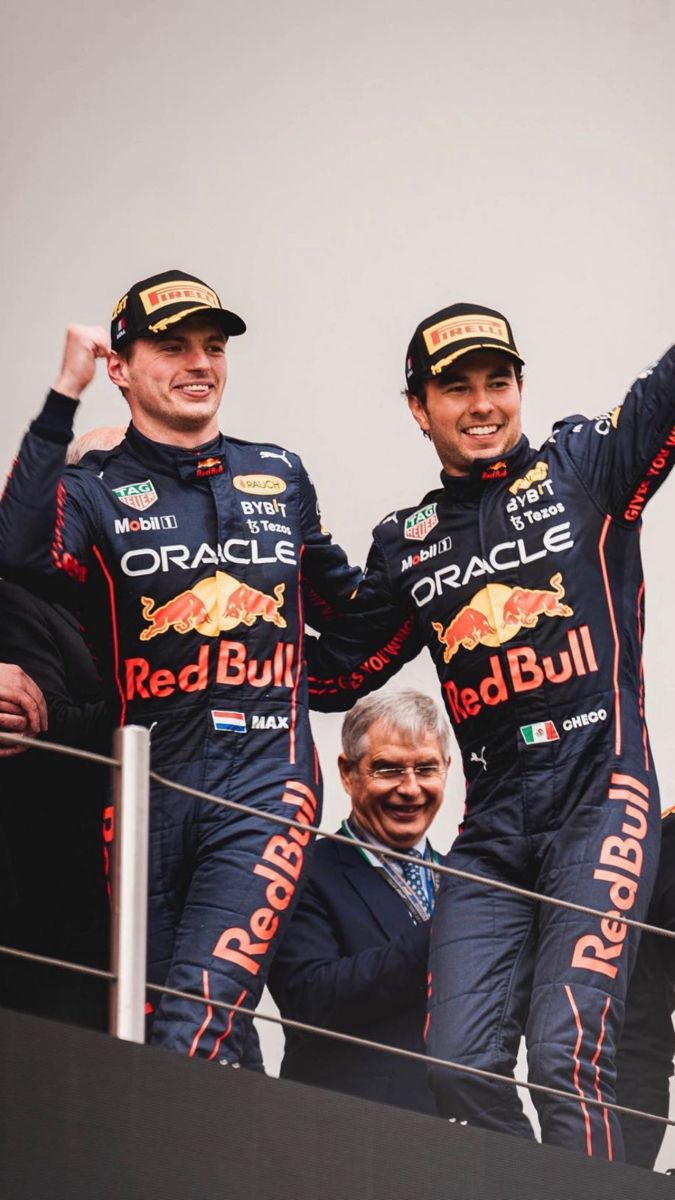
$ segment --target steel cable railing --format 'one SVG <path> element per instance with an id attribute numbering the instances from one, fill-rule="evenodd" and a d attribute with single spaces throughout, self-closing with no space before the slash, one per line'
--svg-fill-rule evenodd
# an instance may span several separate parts
<path id="1" fill-rule="evenodd" d="M 572 902 L 540 894 L 505 882 L 437 863 L 431 863 L 391 849 L 378 846 L 378 855 L 414 865 L 430 872 L 448 875 L 487 885 L 495 889 L 504 891 L 543 903 L 602 918 L 608 917 L 606 912 Z M 150 778 L 160 785 L 232 810 L 262 818 L 269 822 L 313 833 L 350 846 L 372 851 L 372 844 L 353 837 L 335 833 L 310 824 L 268 813 L 250 806 L 216 797 L 204 792 L 171 781 L 151 770 Z M 675 939 L 675 932 L 629 918 L 621 916 L 613 919 L 616 923 Z"/>
<path id="2" fill-rule="evenodd" d="M 539 1093 L 572 1100 L 578 1104 L 580 1100 L 593 1106 L 614 1111 L 618 1113 L 647 1119 L 666 1125 L 675 1126 L 675 1120 L 623 1106 L 615 1103 L 584 1096 L 561 1089 L 517 1079 L 486 1070 L 457 1063 L 426 1054 L 391 1046 L 348 1034 L 315 1026 L 289 1018 L 282 1017 L 222 1001 L 218 1001 L 156 984 L 146 984 L 147 990 L 181 999 L 193 1001 L 198 1000 L 203 1004 L 259 1019 L 301 1032 L 317 1035 L 369 1050 L 384 1051 L 399 1057 L 419 1062 L 427 1066 L 431 1065 L 451 1068 L 457 1071 Z"/>
<path id="3" fill-rule="evenodd" d="M 65 754 L 110 766 L 114 771 L 114 796 L 116 809 L 113 864 L 112 971 L 107 971 L 0 945 L 1 954 L 104 979 L 112 985 L 111 1033 L 127 1040 L 144 1042 L 146 990 L 230 1011 L 236 1007 L 241 1014 L 303 1032 L 437 1066 L 507 1084 L 532 1092 L 547 1094 L 579 1103 L 579 1094 L 511 1077 L 300 1022 L 145 981 L 145 954 L 147 890 L 147 843 L 149 816 L 149 781 L 219 806 L 274 823 L 372 851 L 369 843 L 220 797 L 171 781 L 149 769 L 149 732 L 143 727 L 129 726 L 116 732 L 115 748 L 119 756 L 109 757 L 42 740 L 0 732 L 0 741 Z M 603 918 L 607 913 L 583 905 L 550 897 L 500 881 L 437 863 L 426 863 L 401 852 L 378 847 L 378 853 L 400 862 L 412 862 L 428 870 L 465 879 L 544 903 Z M 669 1126 L 675 1126 L 675 1120 L 584 1095 L 584 1103 Z M 622 916 L 615 922 L 668 938 L 675 938 L 675 932 Z"/>

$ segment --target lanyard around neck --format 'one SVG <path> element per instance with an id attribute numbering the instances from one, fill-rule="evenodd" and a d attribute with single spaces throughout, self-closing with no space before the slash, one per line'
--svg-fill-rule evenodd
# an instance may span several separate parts
<path id="1" fill-rule="evenodd" d="M 353 839 L 367 842 L 372 849 L 366 850 L 362 847 L 356 847 L 361 855 L 374 869 L 378 870 L 387 883 L 393 888 L 404 902 L 413 920 L 417 923 L 427 920 L 432 909 L 439 885 L 439 874 L 422 867 L 429 909 L 428 913 L 419 896 L 415 892 L 403 874 L 403 864 L 382 854 L 381 849 L 361 826 L 351 817 L 342 822 L 342 830 L 345 835 Z M 439 857 L 427 840 L 428 854 L 428 861 L 439 863 Z"/>

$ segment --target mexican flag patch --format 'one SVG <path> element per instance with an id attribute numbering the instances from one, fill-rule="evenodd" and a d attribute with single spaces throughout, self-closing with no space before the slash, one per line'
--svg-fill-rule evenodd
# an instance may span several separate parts
<path id="1" fill-rule="evenodd" d="M 520 727 L 520 731 L 526 744 L 531 745 L 559 740 L 559 735 L 553 721 L 545 721 L 536 724 L 532 724 Z"/>

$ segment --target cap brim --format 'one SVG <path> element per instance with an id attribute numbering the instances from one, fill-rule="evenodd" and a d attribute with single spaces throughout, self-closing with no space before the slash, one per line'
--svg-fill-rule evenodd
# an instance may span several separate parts
<path id="1" fill-rule="evenodd" d="M 426 378 L 434 378 L 441 374 L 459 358 L 466 355 L 483 349 L 496 351 L 508 355 L 524 366 L 524 361 L 517 352 L 501 343 L 488 341 L 473 343 L 469 346 L 456 350 L 432 366 Z"/>
<path id="2" fill-rule="evenodd" d="M 162 318 L 153 325 L 148 325 L 147 332 L 138 336 L 150 336 L 166 332 L 167 328 L 201 312 L 207 313 L 220 327 L 228 336 L 234 336 L 242 334 L 246 331 L 246 324 L 238 315 L 228 310 L 215 308 L 209 305 L 192 305 L 176 313 Z"/>
<path id="3" fill-rule="evenodd" d="M 236 314 L 228 310 L 216 310 L 210 309 L 214 316 L 219 315 L 222 321 L 222 326 L 225 332 L 232 336 L 240 335 L 246 332 L 247 327 L 244 321 Z"/>

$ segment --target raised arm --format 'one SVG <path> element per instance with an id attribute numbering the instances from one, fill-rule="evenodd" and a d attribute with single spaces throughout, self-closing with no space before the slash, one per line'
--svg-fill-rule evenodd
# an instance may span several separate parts
<path id="1" fill-rule="evenodd" d="M 58 528 L 63 515 L 64 495 L 60 488 L 67 446 L 71 439 L 74 416 L 80 395 L 92 380 L 98 358 L 106 358 L 109 352 L 107 335 L 101 327 L 72 325 L 68 327 L 62 364 L 54 388 L 48 395 L 42 410 L 25 435 L 0 504 L 0 571 L 7 575 L 20 575 L 25 579 L 63 569 L 70 575 L 71 558 L 59 553 Z"/>

